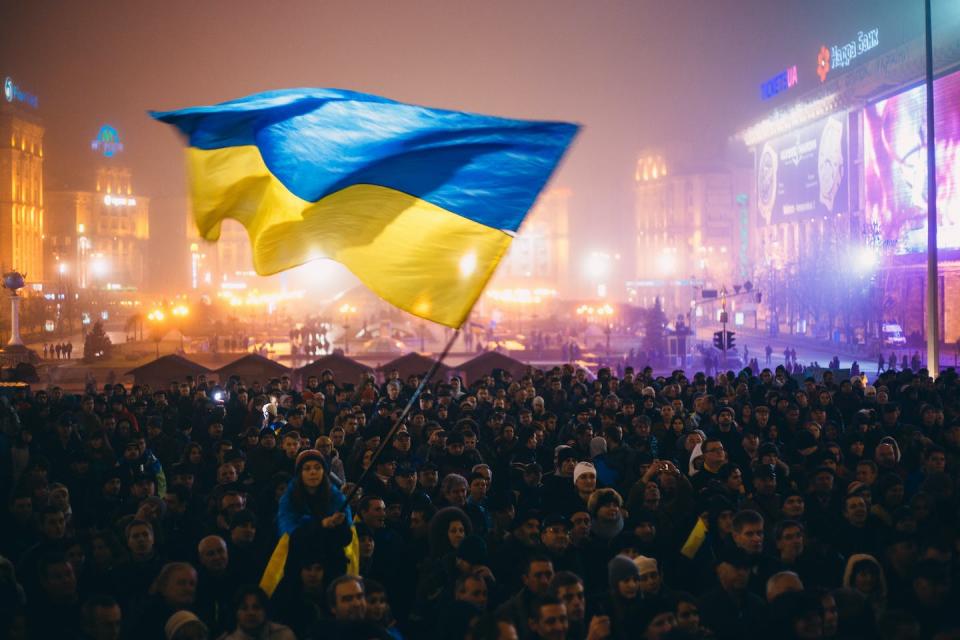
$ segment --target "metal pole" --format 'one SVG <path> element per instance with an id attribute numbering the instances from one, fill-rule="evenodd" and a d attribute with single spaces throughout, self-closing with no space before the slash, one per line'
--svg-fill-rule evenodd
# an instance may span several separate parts
<path id="1" fill-rule="evenodd" d="M 724 287 L 721 292 L 721 314 L 722 330 L 721 339 L 722 351 L 723 367 L 726 368 L 727 364 L 727 334 L 726 327 L 728 318 L 727 313 L 726 288 Z"/>
<path id="2" fill-rule="evenodd" d="M 375 470 L 377 461 L 383 452 L 389 445 L 405 419 L 423 391 L 428 385 L 449 353 L 459 333 L 459 328 L 453 333 L 439 357 L 432 365 L 406 404 L 401 414 L 396 420 L 373 454 L 370 464 L 361 474 L 347 494 L 342 510 L 347 508 L 369 474 Z"/>
<path id="3" fill-rule="evenodd" d="M 927 298 L 926 313 L 927 349 L 927 367 L 933 379 L 939 376 L 939 300 L 938 289 L 937 198 L 934 94 L 932 25 L 931 12 L 931 0 L 925 0 L 926 87 L 927 159 L 928 198 L 927 223 L 928 227 L 927 242 Z"/>

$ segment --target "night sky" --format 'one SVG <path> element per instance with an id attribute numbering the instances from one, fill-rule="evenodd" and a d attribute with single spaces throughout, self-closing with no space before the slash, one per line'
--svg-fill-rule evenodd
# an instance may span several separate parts
<path id="1" fill-rule="evenodd" d="M 145 111 L 216 102 L 263 90 L 297 86 L 338 87 L 379 94 L 401 101 L 515 117 L 568 120 L 585 128 L 553 183 L 573 188 L 574 227 L 586 245 L 621 250 L 625 228 L 632 228 L 632 180 L 635 158 L 644 147 L 680 143 L 702 151 L 705 164 L 718 160 L 733 132 L 780 103 L 759 100 L 759 84 L 793 63 L 800 68 L 800 84 L 786 101 L 812 87 L 819 44 L 849 40 L 858 31 L 880 26 L 882 50 L 922 34 L 922 2 L 910 0 L 678 0 L 662 1 L 540 0 L 327 2 L 318 0 L 191 2 L 60 2 L 9 0 L 0 3 L 0 71 L 37 96 L 46 127 L 45 176 L 47 188 L 89 188 L 90 142 L 103 122 L 116 126 L 125 145 L 124 159 L 133 169 L 136 192 L 155 198 L 152 214 L 153 256 L 182 250 L 186 267 L 181 201 L 186 189 L 180 143 L 170 127 L 151 121 Z"/>

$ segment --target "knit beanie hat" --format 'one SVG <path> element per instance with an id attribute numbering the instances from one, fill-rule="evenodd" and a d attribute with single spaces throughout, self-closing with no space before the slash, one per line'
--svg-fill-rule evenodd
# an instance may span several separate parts
<path id="1" fill-rule="evenodd" d="M 612 591 L 616 592 L 618 583 L 631 577 L 635 577 L 639 578 L 639 572 L 637 566 L 630 557 L 623 555 L 617 555 L 610 560 L 608 564 L 608 577 L 609 585 Z"/>
<path id="2" fill-rule="evenodd" d="M 576 452 L 572 447 L 565 445 L 560 445 L 555 449 L 556 467 L 559 470 L 565 460 L 572 458 L 576 460 Z"/>
<path id="3" fill-rule="evenodd" d="M 658 562 L 655 558 L 651 558 L 646 556 L 640 555 L 633 559 L 638 569 L 639 574 L 643 574 L 658 571 Z"/>
<path id="4" fill-rule="evenodd" d="M 588 473 L 592 473 L 596 476 L 596 470 L 594 466 L 591 462 L 582 461 L 578 462 L 574 469 L 573 476 L 574 485 L 577 481 L 581 474 Z"/>
<path id="5" fill-rule="evenodd" d="M 189 624 L 194 622 L 203 624 L 195 614 L 186 610 L 180 610 L 171 615 L 168 619 L 164 627 L 164 633 L 167 640 L 172 640 L 179 631 Z"/>
<path id="6" fill-rule="evenodd" d="M 300 473 L 304 464 L 309 461 L 315 461 L 320 462 L 325 471 L 326 469 L 326 461 L 321 452 L 315 449 L 308 449 L 299 453 L 296 459 L 295 468 L 296 476 Z"/>

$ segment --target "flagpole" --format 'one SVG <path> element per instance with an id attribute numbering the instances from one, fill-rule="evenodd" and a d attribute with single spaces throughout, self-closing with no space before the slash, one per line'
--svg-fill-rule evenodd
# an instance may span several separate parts
<path id="1" fill-rule="evenodd" d="M 931 7 L 931 0 L 925 0 L 926 93 L 926 127 L 928 200 L 927 215 L 927 279 L 926 312 L 927 368 L 931 376 L 935 379 L 939 376 L 939 292 L 937 226 L 937 194 L 934 99 L 933 54 Z"/>
<path id="2" fill-rule="evenodd" d="M 459 327 L 452 334 L 444 349 L 437 360 L 436 359 L 408 401 L 401 414 L 394 423 L 386 436 L 381 441 L 372 458 L 368 467 L 364 470 L 346 495 L 346 499 L 341 509 L 343 512 L 348 507 L 366 478 L 375 468 L 377 461 L 383 452 L 390 444 L 394 436 L 424 389 L 436 373 L 447 356 L 460 332 Z"/>

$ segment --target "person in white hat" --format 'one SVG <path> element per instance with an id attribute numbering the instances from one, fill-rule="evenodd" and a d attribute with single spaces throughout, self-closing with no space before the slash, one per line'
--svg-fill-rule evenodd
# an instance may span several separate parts
<path id="1" fill-rule="evenodd" d="M 179 610 L 169 617 L 164 627 L 164 632 L 167 640 L 207 640 L 209 637 L 209 632 L 205 624 L 192 612 L 185 610 Z"/>

